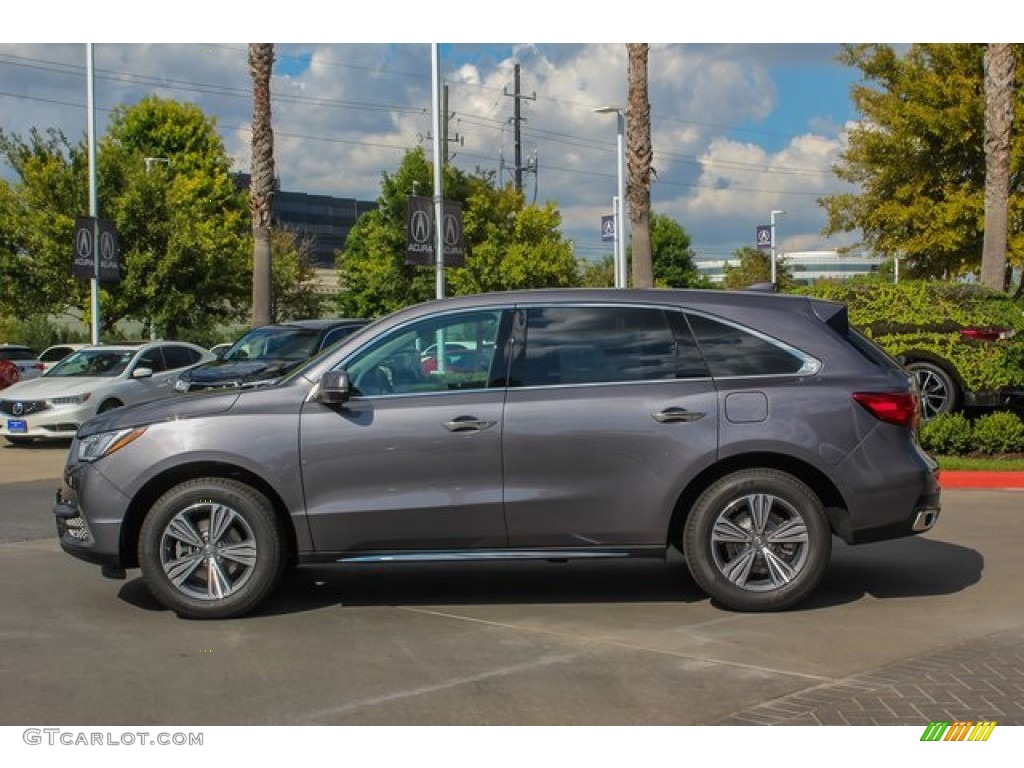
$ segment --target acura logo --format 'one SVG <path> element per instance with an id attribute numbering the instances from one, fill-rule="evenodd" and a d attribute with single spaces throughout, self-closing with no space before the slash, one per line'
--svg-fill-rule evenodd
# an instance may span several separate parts
<path id="1" fill-rule="evenodd" d="M 461 235 L 458 217 L 450 213 L 444 214 L 444 242 L 446 246 L 453 247 L 457 246 L 461 238 Z"/>
<path id="2" fill-rule="evenodd" d="M 413 241 L 417 243 L 424 243 L 429 241 L 431 229 L 429 216 L 423 211 L 417 209 L 412 215 L 410 225 L 410 235 Z"/>
<path id="3" fill-rule="evenodd" d="M 22 402 L 15 402 L 12 408 L 12 415 L 19 416 L 23 415 L 24 410 L 24 406 Z"/>

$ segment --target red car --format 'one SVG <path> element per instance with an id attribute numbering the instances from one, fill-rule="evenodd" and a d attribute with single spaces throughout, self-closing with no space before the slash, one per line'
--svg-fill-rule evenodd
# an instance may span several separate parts
<path id="1" fill-rule="evenodd" d="M 18 368 L 13 362 L 4 359 L 0 359 L 0 390 L 1 390 L 19 381 L 20 379 L 20 373 Z"/>

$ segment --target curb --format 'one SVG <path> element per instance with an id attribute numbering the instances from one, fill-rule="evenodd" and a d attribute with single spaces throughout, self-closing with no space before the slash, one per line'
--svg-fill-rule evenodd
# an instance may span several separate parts
<path id="1" fill-rule="evenodd" d="M 1024 489 L 1024 472 L 1016 471 L 954 471 L 942 470 L 939 474 L 939 481 L 943 489 L 991 489 L 995 490 L 1010 489 Z"/>

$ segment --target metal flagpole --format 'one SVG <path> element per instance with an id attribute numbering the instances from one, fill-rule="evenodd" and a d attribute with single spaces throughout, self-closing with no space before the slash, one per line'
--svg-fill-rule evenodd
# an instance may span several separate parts
<path id="1" fill-rule="evenodd" d="M 91 344 L 99 344 L 100 305 L 99 298 L 99 280 L 100 262 L 98 229 L 97 225 L 98 205 L 96 166 L 96 126 L 94 88 L 94 52 L 92 43 L 87 43 L 87 130 L 89 177 L 89 214 L 93 222 L 92 244 L 93 256 L 93 275 L 90 281 L 91 291 Z"/>
<path id="2" fill-rule="evenodd" d="M 431 46 L 432 58 L 433 124 L 434 197 L 434 242 L 436 273 L 436 298 L 440 299 L 445 296 L 443 219 L 443 176 L 441 142 L 441 86 L 439 44 L 435 43 Z M 439 363 L 444 356 L 438 352 Z"/>

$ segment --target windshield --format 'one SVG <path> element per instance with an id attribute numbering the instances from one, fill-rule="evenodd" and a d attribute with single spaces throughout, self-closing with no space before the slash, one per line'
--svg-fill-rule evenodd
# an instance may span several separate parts
<path id="1" fill-rule="evenodd" d="M 50 377 L 72 376 L 83 377 L 115 377 L 123 373 L 136 353 L 135 350 L 89 349 L 77 351 L 65 358 L 44 375 Z"/>
<path id="2" fill-rule="evenodd" d="M 242 337 L 222 356 L 221 360 L 305 360 L 314 354 L 320 334 L 318 331 L 298 328 L 282 328 L 265 327 L 252 330 Z"/>

